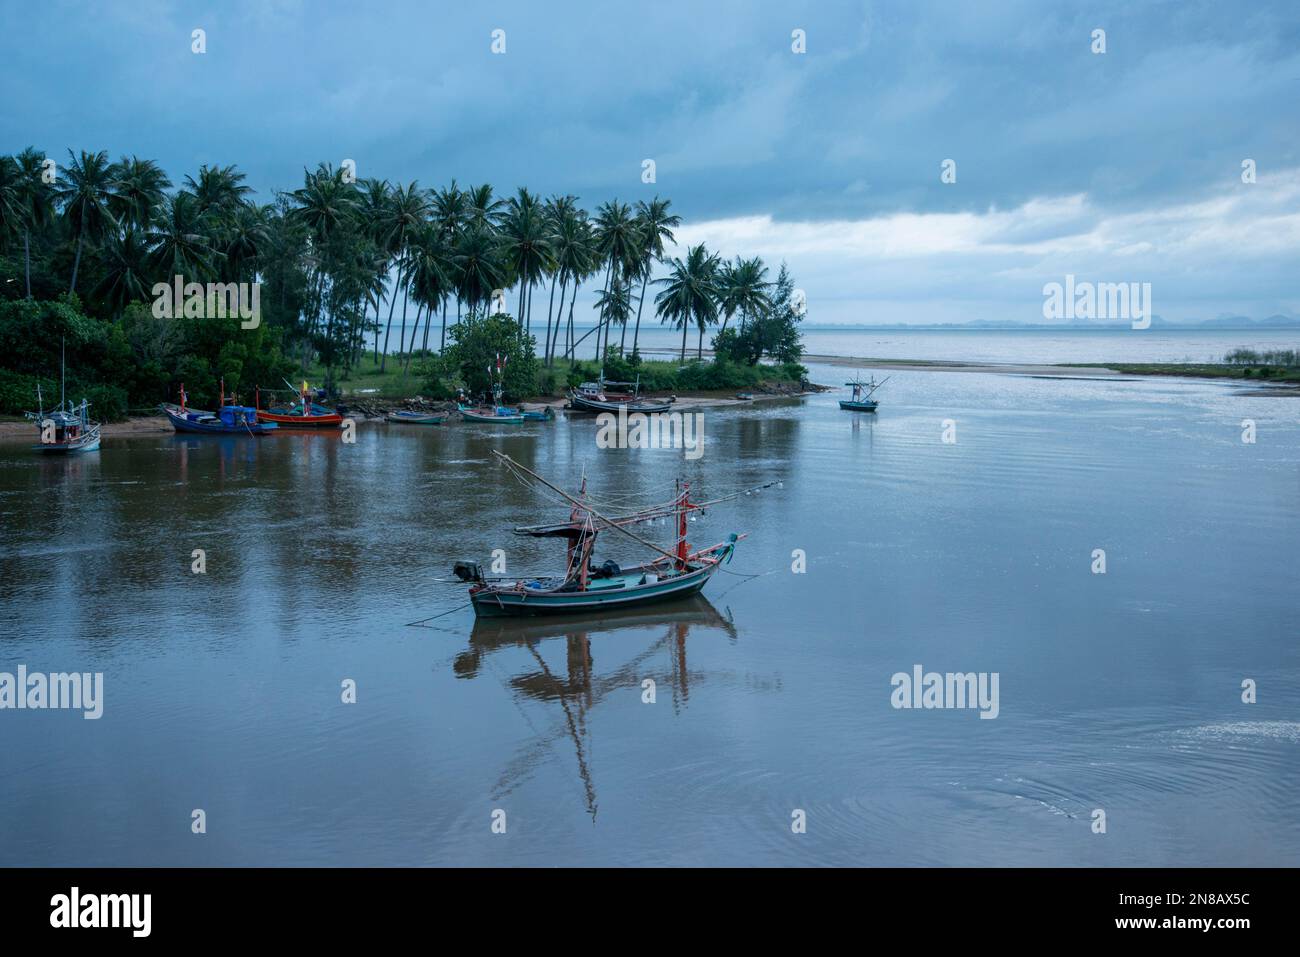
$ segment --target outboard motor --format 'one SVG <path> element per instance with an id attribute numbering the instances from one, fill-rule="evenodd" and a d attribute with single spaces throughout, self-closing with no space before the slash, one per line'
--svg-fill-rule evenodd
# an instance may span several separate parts
<path id="1" fill-rule="evenodd" d="M 453 573 L 460 581 L 468 583 L 480 583 L 484 582 L 484 578 L 481 566 L 475 562 L 455 562 L 453 569 Z"/>

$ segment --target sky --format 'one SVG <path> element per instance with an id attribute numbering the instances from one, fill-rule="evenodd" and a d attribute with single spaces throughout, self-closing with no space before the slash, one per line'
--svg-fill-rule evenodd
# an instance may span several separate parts
<path id="1" fill-rule="evenodd" d="M 1300 315 L 1300 2 L 844 2 L 440 3 L 106 0 L 97 4 L 0 0 L 0 153 L 34 145 L 61 159 L 70 147 L 155 158 L 177 182 L 203 164 L 238 164 L 262 201 L 300 184 L 305 168 L 352 159 L 360 175 L 431 186 L 490 182 L 501 192 L 576 193 L 589 210 L 604 201 L 668 197 L 684 220 L 678 243 L 704 243 L 725 257 L 761 255 L 773 268 L 786 261 L 807 299 L 809 323 L 1043 322 L 1044 284 L 1066 280 L 1150 283 L 1153 312 L 1172 323 L 1224 316 Z M 207 52 L 193 53 L 195 29 L 204 30 Z M 644 161 L 654 160 L 654 183 L 643 182 Z M 1255 182 L 1242 182 L 1246 160 L 1254 163 Z M 1094 52 L 1097 29 L 1105 31 L 1105 53 Z M 492 52 L 497 30 L 504 31 L 504 52 Z"/>

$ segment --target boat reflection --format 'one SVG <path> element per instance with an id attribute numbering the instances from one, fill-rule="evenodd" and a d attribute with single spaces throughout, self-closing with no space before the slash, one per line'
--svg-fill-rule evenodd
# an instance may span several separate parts
<path id="1" fill-rule="evenodd" d="M 643 678 L 656 678 L 656 693 L 666 683 L 671 691 L 674 713 L 688 702 L 691 676 L 687 665 L 686 642 L 693 628 L 697 634 L 713 631 L 734 641 L 738 634 L 732 621 L 702 596 L 697 596 L 650 608 L 576 620 L 476 618 L 467 649 L 456 656 L 452 665 L 457 678 L 474 679 L 496 653 L 523 647 L 537 668 L 501 677 L 515 698 L 559 705 L 562 720 L 552 730 L 542 730 L 503 772 L 499 790 L 509 791 L 528 775 L 558 738 L 566 736 L 572 741 L 587 810 L 594 822 L 597 810 L 595 786 L 588 761 L 588 712 L 613 692 L 641 692 Z M 606 639 L 617 636 L 621 643 L 600 642 L 612 654 L 623 651 L 618 664 L 605 673 L 598 672 L 592 650 L 593 639 Z M 561 637 L 566 642 L 563 668 L 553 668 L 542 654 L 544 643 Z M 636 651 L 627 657 L 630 647 L 620 639 L 635 641 Z M 668 681 L 660 678 L 666 665 Z M 650 644 L 635 640 L 643 636 Z"/>

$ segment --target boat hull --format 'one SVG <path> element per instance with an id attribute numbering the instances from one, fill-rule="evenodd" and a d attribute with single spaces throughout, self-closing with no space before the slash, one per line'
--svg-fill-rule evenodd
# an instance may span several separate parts
<path id="1" fill-rule="evenodd" d="M 282 428 L 321 429 L 339 428 L 343 421 L 343 416 L 337 412 L 324 415 L 313 415 L 307 416 L 275 413 L 266 411 L 257 411 L 257 418 L 259 423 L 273 423 Z"/>
<path id="2" fill-rule="evenodd" d="M 502 415 L 494 413 L 481 412 L 462 407 L 458 410 L 465 421 L 498 424 L 520 424 L 526 420 L 522 414 Z"/>
<path id="3" fill-rule="evenodd" d="M 395 412 L 387 415 L 386 420 L 390 422 L 399 423 L 421 425 L 436 425 L 440 424 L 445 420 L 443 415 L 404 414 Z"/>
<path id="4" fill-rule="evenodd" d="M 98 451 L 100 447 L 100 434 L 97 426 L 93 432 L 70 442 L 44 443 L 39 443 L 33 446 L 33 450 L 43 454 L 52 455 L 67 455 Z"/>
<path id="5" fill-rule="evenodd" d="M 711 562 L 695 570 L 650 584 L 605 591 L 597 588 L 579 592 L 537 592 L 521 590 L 484 589 L 471 596 L 476 615 L 482 617 L 522 617 L 587 614 L 596 611 L 630 608 L 698 594 L 718 567 L 718 562 Z"/>
<path id="6" fill-rule="evenodd" d="M 877 408 L 877 403 L 873 401 L 862 402 L 864 401 L 840 400 L 839 405 L 842 410 L 868 412 L 875 412 Z"/>
<path id="7" fill-rule="evenodd" d="M 644 414 L 665 413 L 671 409 L 671 402 L 635 401 L 603 401 L 585 397 L 573 392 L 570 396 L 570 408 L 574 411 L 580 412 L 601 413 L 607 412 L 617 414 L 620 409 L 626 409 L 628 414 L 639 412 Z"/>
<path id="8" fill-rule="evenodd" d="M 277 428 L 277 423 L 242 423 L 234 426 L 219 422 L 203 422 L 194 420 L 180 413 L 179 407 L 164 405 L 163 410 L 176 432 L 190 434 L 260 435 L 272 434 Z M 190 410 L 191 414 L 210 414 L 201 413 L 197 410 Z"/>

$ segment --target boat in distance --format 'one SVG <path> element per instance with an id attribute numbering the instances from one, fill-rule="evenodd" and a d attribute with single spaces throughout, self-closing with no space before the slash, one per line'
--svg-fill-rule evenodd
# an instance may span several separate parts
<path id="1" fill-rule="evenodd" d="M 889 377 L 878 383 L 873 378 L 868 382 L 862 382 L 859 378 L 844 384 L 853 388 L 851 398 L 839 400 L 839 409 L 849 411 L 876 412 L 879 403 L 872 398 L 875 391 L 888 381 Z"/>

